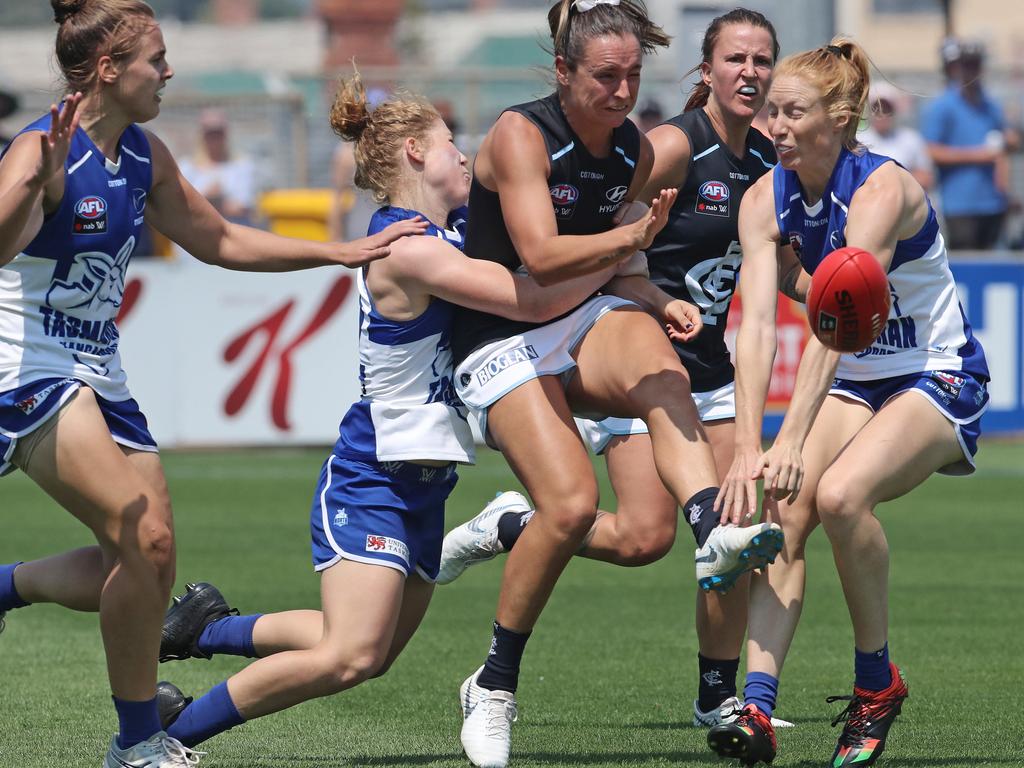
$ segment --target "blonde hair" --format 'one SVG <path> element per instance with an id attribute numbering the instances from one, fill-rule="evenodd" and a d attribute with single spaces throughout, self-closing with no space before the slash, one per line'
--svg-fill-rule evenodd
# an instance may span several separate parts
<path id="1" fill-rule="evenodd" d="M 157 23 L 151 6 L 141 0 L 51 0 L 55 21 L 59 26 L 55 47 L 57 60 L 67 86 L 72 91 L 89 92 L 97 78 L 96 64 L 104 56 L 109 56 L 116 62 L 130 58 L 138 48 L 141 35 Z"/>
<path id="2" fill-rule="evenodd" d="M 842 133 L 843 146 L 852 151 L 861 146 L 856 138 L 859 123 L 866 106 L 870 84 L 869 59 L 861 46 L 848 38 L 836 37 L 826 46 L 788 56 L 779 63 L 774 74 L 775 79 L 787 76 L 795 76 L 811 84 L 819 91 L 826 112 L 833 121 L 837 121 L 845 115 L 848 119 Z"/>
<path id="3" fill-rule="evenodd" d="M 352 76 L 340 79 L 330 113 L 330 122 L 333 130 L 344 141 L 353 142 L 356 167 L 354 182 L 357 187 L 370 191 L 375 202 L 387 205 L 396 182 L 400 152 L 404 141 L 408 136 L 424 142 L 433 125 L 441 117 L 436 108 L 423 98 L 413 94 L 394 95 L 371 110 L 360 75 L 357 70 Z"/>
<path id="4" fill-rule="evenodd" d="M 583 56 L 586 44 L 590 39 L 606 35 L 632 35 L 636 37 L 644 54 L 653 53 L 657 47 L 667 47 L 671 40 L 661 27 L 650 20 L 646 7 L 642 0 L 622 0 L 616 5 L 600 4 L 586 11 L 580 11 L 573 0 L 561 0 L 548 11 L 548 21 L 553 43 L 553 53 L 563 58 L 570 70 L 574 70 Z"/>

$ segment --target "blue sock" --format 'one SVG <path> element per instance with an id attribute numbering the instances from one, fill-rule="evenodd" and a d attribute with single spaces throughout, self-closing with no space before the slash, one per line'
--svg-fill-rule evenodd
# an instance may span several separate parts
<path id="1" fill-rule="evenodd" d="M 256 658 L 253 642 L 253 629 L 256 622 L 263 614 L 254 614 L 243 616 L 228 616 L 212 622 L 205 627 L 197 643 L 200 650 L 208 654 L 216 653 Z"/>
<path id="2" fill-rule="evenodd" d="M 187 747 L 192 747 L 245 721 L 238 711 L 228 692 L 227 683 L 223 682 L 186 707 L 172 725 L 167 729 L 168 735 L 178 740 Z"/>
<path id="3" fill-rule="evenodd" d="M 146 701 L 128 701 L 112 697 L 119 721 L 119 733 L 117 739 L 119 749 L 126 749 L 148 739 L 158 732 L 162 730 L 155 696 L 151 699 Z"/>
<path id="4" fill-rule="evenodd" d="M 30 604 L 22 599 L 15 588 L 14 579 L 14 570 L 23 562 L 18 562 L 5 565 L 0 565 L 0 612 L 4 612 L 16 608 L 24 607 Z"/>
<path id="5" fill-rule="evenodd" d="M 866 690 L 879 691 L 886 689 L 892 682 L 887 642 L 881 649 L 873 652 L 863 652 L 855 648 L 855 686 Z"/>
<path id="6" fill-rule="evenodd" d="M 776 677 L 765 673 L 753 672 L 748 672 L 744 689 L 744 704 L 753 704 L 770 718 L 773 713 L 777 698 L 779 681 Z"/>
<path id="7" fill-rule="evenodd" d="M 526 645 L 531 633 L 520 633 L 502 627 L 496 620 L 493 625 L 493 635 L 490 650 L 483 669 L 477 678 L 477 684 L 488 690 L 502 690 L 514 693 L 517 688 L 521 661 Z"/>

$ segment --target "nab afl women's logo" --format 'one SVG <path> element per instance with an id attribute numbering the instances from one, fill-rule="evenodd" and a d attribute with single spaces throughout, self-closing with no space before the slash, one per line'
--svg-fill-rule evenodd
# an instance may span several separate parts
<path id="1" fill-rule="evenodd" d="M 723 182 L 716 180 L 705 181 L 699 188 L 695 206 L 695 212 L 702 214 L 718 216 L 728 216 L 730 212 L 729 203 L 730 193 L 729 186 Z"/>
<path id="2" fill-rule="evenodd" d="M 74 214 L 73 231 L 77 234 L 92 234 L 105 233 L 107 229 L 107 204 L 103 198 L 96 196 L 88 196 L 79 200 L 74 207 Z"/>
<path id="3" fill-rule="evenodd" d="M 713 203 L 719 203 L 727 201 L 730 195 L 728 186 L 721 181 L 710 180 L 701 185 L 698 191 L 699 195 L 706 200 Z"/>

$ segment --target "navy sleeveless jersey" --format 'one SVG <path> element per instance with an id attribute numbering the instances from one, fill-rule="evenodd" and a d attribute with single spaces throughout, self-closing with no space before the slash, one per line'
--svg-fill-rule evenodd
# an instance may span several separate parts
<path id="1" fill-rule="evenodd" d="M 961 307 L 934 209 L 929 202 L 928 218 L 916 235 L 897 243 L 888 271 L 891 305 L 889 318 L 878 338 L 864 352 L 842 354 L 836 377 L 857 380 L 872 380 L 934 370 L 964 370 L 987 382 L 989 374 L 981 344 L 975 339 Z M 790 244 L 807 272 L 812 274 L 825 256 L 846 244 L 846 224 L 851 199 L 872 173 L 893 159 L 868 152 L 855 153 L 843 148 L 820 200 L 808 204 L 796 173 L 776 165 L 773 180 L 776 219 L 783 242 Z"/>
<path id="2" fill-rule="evenodd" d="M 119 335 L 115 320 L 122 301 L 128 264 L 143 226 L 146 201 L 153 179 L 149 141 L 140 127 L 131 124 L 120 137 L 116 162 L 105 157 L 81 127 L 74 133 L 65 166 L 65 191 L 57 210 L 46 216 L 38 235 L 10 262 L 0 269 L 0 392 L 46 377 L 73 377 L 82 380 L 107 400 L 121 401 L 130 398 L 118 351 Z M 51 123 L 48 113 L 20 131 L 48 131 Z"/>
<path id="3" fill-rule="evenodd" d="M 725 339 L 726 321 L 741 262 L 741 251 L 738 239 L 738 211 L 743 194 L 759 178 L 770 170 L 777 159 L 771 141 L 753 127 L 748 131 L 744 156 L 740 158 L 733 154 L 715 131 L 704 109 L 698 107 L 665 121 L 686 133 L 692 151 L 685 181 L 671 210 L 666 226 L 656 237 L 647 253 L 651 281 L 672 296 L 691 302 L 699 307 L 704 325 L 698 337 L 690 343 L 673 343 L 690 376 L 694 392 L 714 391 L 734 381 L 734 371 Z"/>
<path id="4" fill-rule="evenodd" d="M 612 133 L 612 151 L 604 159 L 592 156 L 570 126 L 561 108 L 557 93 L 542 99 L 509 108 L 530 120 L 542 134 L 550 158 L 549 189 L 559 235 L 583 235 L 600 233 L 613 227 L 614 214 L 625 200 L 634 175 L 640 144 L 639 130 L 629 119 Z M 514 271 L 525 271 L 507 230 L 498 193 L 487 189 L 474 177 L 471 188 L 469 206 L 472 215 L 468 225 L 465 251 L 468 256 L 497 262 Z M 458 307 L 453 336 L 453 351 L 457 365 L 474 349 L 482 344 L 521 333 L 540 324 L 513 321 L 490 314 Z"/>

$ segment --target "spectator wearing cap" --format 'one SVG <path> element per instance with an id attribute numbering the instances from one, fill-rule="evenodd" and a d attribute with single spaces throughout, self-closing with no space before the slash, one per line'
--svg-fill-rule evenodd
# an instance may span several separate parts
<path id="1" fill-rule="evenodd" d="M 198 149 L 194 155 L 181 162 L 180 167 L 185 178 L 229 221 L 247 225 L 251 225 L 257 193 L 255 166 L 251 159 L 234 154 L 230 148 L 227 116 L 222 111 L 208 108 L 202 112 L 199 119 L 200 137 Z"/>
<path id="2" fill-rule="evenodd" d="M 982 84 L 984 50 L 979 42 L 946 39 L 941 49 L 944 69 L 951 82 L 946 90 L 926 108 L 922 116 L 921 128 L 930 156 L 936 167 L 949 247 L 953 249 L 991 249 L 999 244 L 1007 212 L 1009 182 L 1008 139 L 1001 107 L 985 90 Z"/>
<path id="3" fill-rule="evenodd" d="M 657 101 L 651 100 L 647 100 L 637 111 L 636 115 L 637 119 L 636 122 L 639 129 L 642 133 L 646 133 L 663 122 L 665 118 L 663 109 Z"/>
<path id="4" fill-rule="evenodd" d="M 933 167 L 925 140 L 917 130 L 898 121 L 898 115 L 905 113 L 906 99 L 903 93 L 893 85 L 883 82 L 872 87 L 869 96 L 869 126 L 857 134 L 858 140 L 874 153 L 892 158 L 909 171 L 924 189 L 931 189 L 933 182 Z"/>

